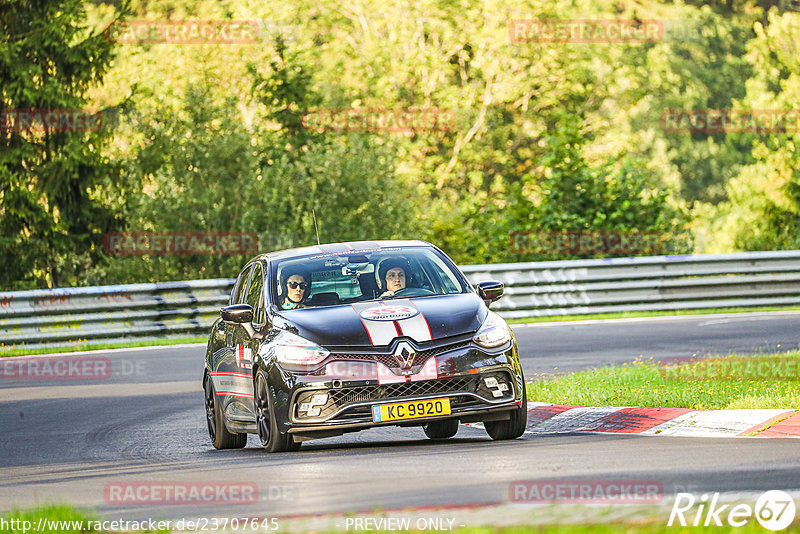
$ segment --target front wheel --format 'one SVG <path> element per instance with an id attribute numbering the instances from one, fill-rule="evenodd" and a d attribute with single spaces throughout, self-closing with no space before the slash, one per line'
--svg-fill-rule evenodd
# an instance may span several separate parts
<path id="1" fill-rule="evenodd" d="M 283 434 L 278 431 L 273 408 L 268 389 L 268 382 L 266 374 L 263 369 L 259 369 L 256 376 L 254 389 L 256 414 L 258 434 L 263 447 L 269 452 L 280 452 L 298 450 L 301 444 L 299 442 L 295 443 L 291 435 L 287 434 Z"/>
<path id="2" fill-rule="evenodd" d="M 488 421 L 483 424 L 490 437 L 494 440 L 502 440 L 515 439 L 519 437 L 524 433 L 527 423 L 527 403 L 524 376 L 522 382 L 522 398 L 521 405 L 512 412 L 510 419 L 502 421 Z"/>
<path id="3" fill-rule="evenodd" d="M 215 391 L 210 375 L 206 380 L 204 387 L 205 395 L 205 403 L 208 432 L 213 445 L 217 449 L 224 449 L 243 448 L 247 442 L 247 433 L 232 433 L 227 430 Z"/>

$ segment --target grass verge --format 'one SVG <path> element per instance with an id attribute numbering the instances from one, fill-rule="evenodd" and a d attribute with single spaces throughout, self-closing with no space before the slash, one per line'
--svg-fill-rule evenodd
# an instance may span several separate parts
<path id="1" fill-rule="evenodd" d="M 778 311 L 795 311 L 800 310 L 800 306 L 790 306 L 788 307 L 745 307 L 715 308 L 691 310 L 658 311 L 648 312 L 624 312 L 577 315 L 559 315 L 512 319 L 506 320 L 510 324 L 521 324 L 545 322 L 595 320 L 629 318 L 639 318 L 669 316 L 694 315 L 737 313 L 771 312 Z"/>
<path id="2" fill-rule="evenodd" d="M 543 377 L 527 384 L 528 399 L 533 401 L 588 406 L 642 406 L 705 409 L 800 408 L 800 351 L 748 356 L 733 355 L 695 360 L 654 362 L 652 358 L 648 360 L 638 359 L 632 363 L 616 367 L 606 367 L 559 376 Z"/>
<path id="3" fill-rule="evenodd" d="M 31 355 L 34 354 L 51 354 L 67 352 L 81 352 L 85 351 L 156 346 L 167 346 L 180 344 L 197 343 L 206 343 L 209 339 L 205 336 L 171 338 L 112 343 L 82 344 L 78 344 L 62 347 L 32 348 L 28 349 L 23 347 L 4 350 L 0 350 L 0 357 Z"/>

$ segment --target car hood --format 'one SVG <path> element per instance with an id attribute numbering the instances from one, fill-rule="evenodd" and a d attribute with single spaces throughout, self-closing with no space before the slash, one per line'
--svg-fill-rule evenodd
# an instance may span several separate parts
<path id="1" fill-rule="evenodd" d="M 355 347 L 387 346 L 397 337 L 408 337 L 418 343 L 476 332 L 486 317 L 487 310 L 481 299 L 474 293 L 363 302 L 353 304 L 301 309 L 279 313 L 287 322 L 287 328 L 296 327 L 299 335 L 324 347 Z"/>

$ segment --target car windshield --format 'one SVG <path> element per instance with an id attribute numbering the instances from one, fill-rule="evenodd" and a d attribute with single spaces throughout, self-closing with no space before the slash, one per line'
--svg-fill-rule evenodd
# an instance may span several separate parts
<path id="1" fill-rule="evenodd" d="M 367 252 L 360 251 L 344 254 L 325 254 L 277 262 L 272 283 L 273 300 L 279 308 L 289 309 L 347 304 L 371 300 L 431 296 L 463 293 L 469 290 L 442 254 L 432 248 L 418 247 L 405 247 Z"/>

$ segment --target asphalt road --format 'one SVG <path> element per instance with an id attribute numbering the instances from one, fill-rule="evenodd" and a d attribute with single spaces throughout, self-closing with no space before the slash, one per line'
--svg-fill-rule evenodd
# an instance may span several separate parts
<path id="1" fill-rule="evenodd" d="M 455 439 L 441 443 L 428 442 L 420 429 L 385 428 L 306 443 L 299 452 L 274 455 L 264 453 L 251 435 L 246 450 L 216 451 L 208 444 L 200 383 L 204 346 L 147 350 L 114 351 L 88 356 L 101 369 L 96 379 L 82 382 L 0 379 L 0 511 L 49 502 L 65 502 L 93 508 L 103 517 L 148 518 L 291 515 L 419 506 L 499 503 L 507 500 L 511 481 L 548 479 L 657 481 L 668 495 L 683 490 L 738 493 L 774 489 L 800 489 L 800 448 L 794 439 L 679 438 L 589 434 L 529 435 L 511 442 L 491 442 L 482 429 L 462 427 Z M 571 370 L 632 360 L 641 354 L 658 358 L 739 351 L 748 352 L 795 348 L 800 340 L 800 313 L 738 316 L 515 327 L 526 374 Z M 229 482 L 257 487 L 256 502 L 232 504 L 222 498 L 197 506 L 152 504 L 122 504 L 110 497 L 110 489 L 129 483 Z"/>

